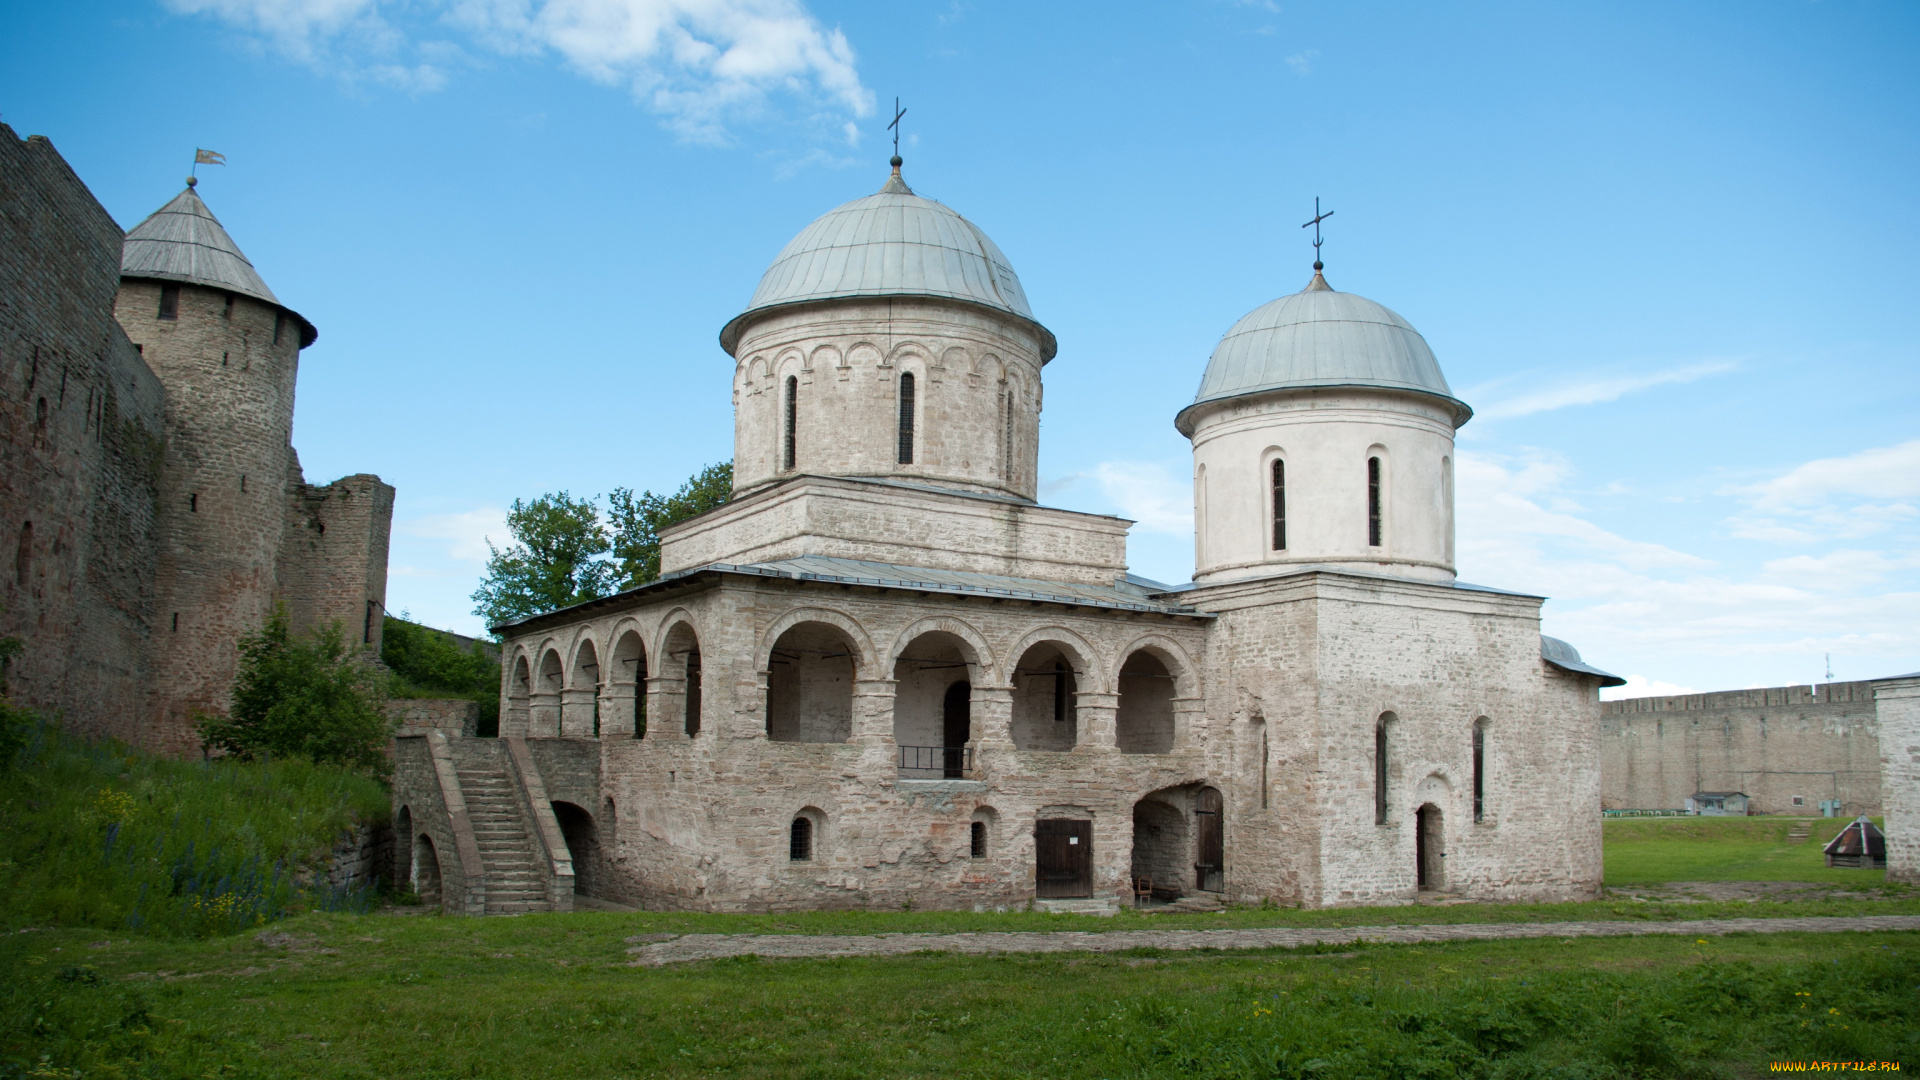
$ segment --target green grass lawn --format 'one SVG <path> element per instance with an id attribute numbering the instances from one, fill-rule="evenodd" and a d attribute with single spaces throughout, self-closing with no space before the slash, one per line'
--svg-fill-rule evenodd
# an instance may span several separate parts
<path id="1" fill-rule="evenodd" d="M 47 1075 L 278 1078 L 845 1077 L 1503 1077 L 1731 1077 L 1764 1075 L 1767 1060 L 1920 1060 L 1920 934 L 1668 936 L 1204 953 L 976 957 L 930 954 L 888 959 L 759 961 L 749 958 L 655 969 L 626 967 L 625 938 L 644 920 L 608 913 L 495 919 L 310 914 L 275 924 L 264 941 L 253 933 L 209 941 L 133 939 L 75 930 L 9 934 L 0 943 L 0 1038 L 1 1076 Z"/>
<path id="2" fill-rule="evenodd" d="M 1605 883 L 1610 886 L 1661 884 L 1674 881 L 1788 881 L 1879 887 L 1885 883 L 1885 870 L 1825 868 L 1822 848 L 1846 825 L 1845 819 L 1812 819 L 1809 839 L 1789 844 L 1788 834 L 1801 819 L 1774 817 L 1690 817 L 1655 819 L 1613 819 L 1603 822 Z"/>

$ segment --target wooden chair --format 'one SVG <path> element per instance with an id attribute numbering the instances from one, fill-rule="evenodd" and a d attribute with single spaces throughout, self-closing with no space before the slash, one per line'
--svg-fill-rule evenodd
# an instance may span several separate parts
<path id="1" fill-rule="evenodd" d="M 1134 897 L 1137 908 L 1144 902 L 1151 901 L 1153 894 L 1153 884 L 1150 876 L 1142 876 L 1135 882 Z"/>

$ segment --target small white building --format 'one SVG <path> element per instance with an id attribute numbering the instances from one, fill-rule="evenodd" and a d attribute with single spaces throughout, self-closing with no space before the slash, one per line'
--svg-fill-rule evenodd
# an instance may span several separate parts
<path id="1" fill-rule="evenodd" d="M 1749 796 L 1744 793 L 1735 791 L 1699 791 L 1685 800 L 1685 810 L 1697 816 L 1748 816 Z"/>
<path id="2" fill-rule="evenodd" d="M 1421 335 L 1388 308 L 1330 287 L 1317 264 L 1305 289 L 1256 308 L 1223 337 L 1175 425 L 1194 442 L 1195 580 L 1173 589 L 1126 572 L 1126 521 L 1035 503 L 1043 371 L 1058 351 L 1006 258 L 976 225 L 905 185 L 898 163 L 882 190 L 824 214 L 783 249 L 720 341 L 734 360 L 735 490 L 731 503 L 664 532 L 661 579 L 644 587 L 504 626 L 503 738 L 402 738 L 394 793 L 414 879 L 459 911 L 568 907 L 574 891 L 647 907 L 728 910 L 1128 903 L 1147 879 L 1155 894 L 1317 906 L 1412 901 L 1423 888 L 1490 900 L 1591 898 L 1601 886 L 1598 687 L 1619 682 L 1539 632 L 1540 597 L 1458 583 L 1454 573 L 1454 430 L 1469 418 Z"/>

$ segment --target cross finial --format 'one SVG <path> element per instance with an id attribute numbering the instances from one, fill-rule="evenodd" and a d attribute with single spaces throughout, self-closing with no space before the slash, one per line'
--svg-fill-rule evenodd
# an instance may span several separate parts
<path id="1" fill-rule="evenodd" d="M 887 128 L 893 132 L 894 153 L 890 163 L 897 170 L 903 163 L 899 151 L 900 123 L 901 119 L 907 110 L 900 107 L 900 99 L 896 96 L 896 108 L 893 118 Z"/>
<path id="2" fill-rule="evenodd" d="M 1323 240 L 1321 235 L 1320 224 L 1323 220 L 1332 216 L 1334 212 L 1330 210 L 1322 213 L 1320 209 L 1320 198 L 1315 197 L 1315 215 L 1313 219 L 1302 225 L 1303 229 L 1310 226 L 1314 228 L 1315 232 L 1313 243 L 1315 250 L 1315 260 L 1312 268 L 1317 272 L 1323 270 L 1324 266 L 1320 258 L 1320 250 Z"/>

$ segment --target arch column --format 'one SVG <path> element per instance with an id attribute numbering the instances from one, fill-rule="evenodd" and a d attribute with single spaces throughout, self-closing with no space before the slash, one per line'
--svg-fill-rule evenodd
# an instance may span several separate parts
<path id="1" fill-rule="evenodd" d="M 556 691 L 530 694 L 526 735 L 530 737 L 553 737 L 559 734 L 561 727 L 562 703 L 561 694 Z"/>
<path id="2" fill-rule="evenodd" d="M 1172 701 L 1175 728 L 1173 747 L 1175 751 L 1196 749 L 1201 746 L 1207 733 L 1206 712 L 1206 699 L 1202 697 L 1175 697 Z"/>
<path id="3" fill-rule="evenodd" d="M 1117 693 L 1079 692 L 1074 695 L 1078 728 L 1074 753 L 1117 753 L 1117 709 L 1119 698 Z"/>
<path id="4" fill-rule="evenodd" d="M 684 713 L 686 692 L 686 678 L 672 676 L 651 676 L 646 679 L 648 724 L 644 740 L 686 741 L 688 737 L 685 731 Z"/>
<path id="5" fill-rule="evenodd" d="M 561 691 L 559 697 L 559 717 L 558 734 L 563 737 L 590 738 L 594 735 L 594 713 L 598 692 L 596 688 L 569 688 Z"/>
<path id="6" fill-rule="evenodd" d="M 1011 723 L 1014 687 L 1010 686 L 976 686 L 972 688 L 971 697 L 972 729 L 971 738 L 977 754 L 983 751 L 1009 751 L 1015 748 L 1011 735 Z"/>
<path id="7" fill-rule="evenodd" d="M 505 707 L 502 711 L 499 735 L 504 736 L 525 737 L 529 734 L 530 714 L 529 700 L 522 698 L 507 698 Z"/>
<path id="8" fill-rule="evenodd" d="M 632 738 L 636 729 L 635 704 L 636 684 L 632 682 L 611 682 L 601 685 L 598 701 L 601 738 Z"/>
<path id="9" fill-rule="evenodd" d="M 771 669 L 762 669 L 734 678 L 735 704 L 729 714 L 732 718 L 731 738 L 768 741 L 769 712 L 767 706 L 770 689 Z"/>
<path id="10" fill-rule="evenodd" d="M 853 684 L 852 701 L 852 743 L 890 748 L 895 745 L 893 717 L 897 685 L 894 679 L 856 679 Z"/>

